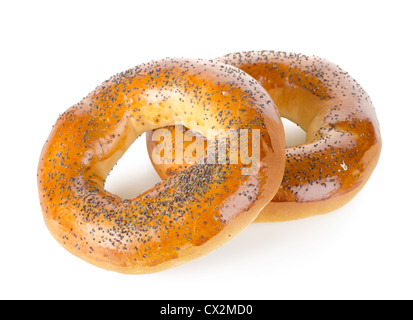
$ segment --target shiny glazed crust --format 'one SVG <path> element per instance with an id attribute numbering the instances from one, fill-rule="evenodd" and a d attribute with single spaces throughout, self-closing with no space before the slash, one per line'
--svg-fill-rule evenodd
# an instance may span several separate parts
<path id="1" fill-rule="evenodd" d="M 240 52 L 216 59 L 242 69 L 258 81 L 269 93 L 282 116 L 298 124 L 307 134 L 305 144 L 292 147 L 286 149 L 286 167 L 282 183 L 276 195 L 254 222 L 277 221 L 284 221 L 303 218 L 332 211 L 347 203 L 359 192 L 368 180 L 378 161 L 382 144 L 377 117 L 369 96 L 351 76 L 336 65 L 318 57 L 270 51 Z M 183 169 L 186 165 L 164 164 L 153 164 L 160 176 L 164 179 Z M 158 143 L 152 139 L 152 133 L 147 133 L 148 152 L 151 157 L 154 149 Z M 171 126 L 170 131 L 176 130 Z"/>
<path id="2" fill-rule="evenodd" d="M 282 179 L 285 161 L 284 148 L 284 136 L 281 120 L 271 99 L 257 82 L 239 69 L 216 62 L 198 60 L 166 59 L 138 66 L 113 77 L 98 87 L 79 103 L 69 109 L 59 117 L 42 151 L 38 168 L 38 188 L 45 222 L 53 237 L 71 253 L 98 267 L 124 273 L 151 273 L 182 264 L 207 253 L 228 241 L 252 222 L 265 205 L 271 200 Z M 240 166 L 229 164 L 216 164 L 194 165 L 131 200 L 123 199 L 104 190 L 105 180 L 113 167 L 136 138 L 146 131 L 174 124 L 176 120 L 191 128 L 207 128 L 211 126 L 224 129 L 235 127 L 259 129 L 262 135 L 260 141 L 261 151 L 259 172 L 254 175 L 242 175 Z M 219 101 L 228 102 L 225 119 L 217 116 L 222 107 Z"/>

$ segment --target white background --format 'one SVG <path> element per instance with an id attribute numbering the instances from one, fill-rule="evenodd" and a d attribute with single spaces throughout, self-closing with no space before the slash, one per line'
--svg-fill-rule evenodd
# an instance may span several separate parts
<path id="1" fill-rule="evenodd" d="M 302 299 L 413 299 L 413 240 L 411 120 L 413 116 L 412 89 L 412 11 L 408 1 L 185 1 L 71 1 L 2 1 L 0 5 L 1 174 L 0 179 L 0 299 Z M 180 267 L 151 275 L 129 276 L 101 270 L 71 255 L 56 243 L 44 225 L 37 194 L 36 171 L 40 151 L 58 115 L 79 101 L 99 84 L 114 74 L 145 62 L 166 57 L 211 58 L 238 51 L 263 49 L 319 55 L 339 65 L 348 72 L 366 89 L 373 101 L 380 121 L 383 138 L 383 151 L 378 165 L 368 184 L 348 205 L 330 214 L 292 222 L 253 225 L 226 245 L 204 257 Z M 142 137 L 134 144 L 109 177 L 108 189 L 124 196 L 133 195 L 160 181 L 149 162 Z"/>

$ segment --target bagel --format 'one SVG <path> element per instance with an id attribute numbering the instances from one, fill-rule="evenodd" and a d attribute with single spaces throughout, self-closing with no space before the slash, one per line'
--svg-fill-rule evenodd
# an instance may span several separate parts
<path id="1" fill-rule="evenodd" d="M 284 221 L 298 219 L 330 212 L 342 206 L 352 199 L 362 188 L 368 180 L 378 161 L 382 144 L 378 121 L 371 100 L 366 92 L 351 76 L 336 65 L 319 57 L 281 52 L 265 51 L 256 52 L 252 51 L 226 55 L 215 60 L 240 68 L 258 81 L 268 92 L 277 106 L 281 116 L 299 125 L 306 133 L 306 143 L 286 148 L 286 166 L 283 180 L 275 196 L 254 222 Z M 152 132 L 147 132 L 147 147 L 155 169 L 163 179 L 173 175 L 186 167 L 186 161 L 182 164 L 172 163 L 154 163 L 153 158 L 157 151 L 158 141 L 154 141 Z M 169 126 L 168 130 L 175 134 L 175 128 Z M 191 143 L 187 141 L 183 146 L 185 148 Z"/>
<path id="2" fill-rule="evenodd" d="M 281 119 L 270 97 L 260 85 L 243 71 L 216 61 L 165 59 L 141 65 L 114 76 L 100 85 L 80 102 L 59 116 L 42 151 L 38 167 L 38 185 L 41 207 L 46 225 L 56 241 L 74 255 L 96 266 L 113 271 L 132 274 L 156 272 L 182 264 L 205 254 L 228 241 L 251 223 L 272 198 L 282 179 L 285 164 L 284 137 Z M 180 120 L 187 128 L 205 130 L 213 126 L 219 129 L 255 129 L 260 131 L 260 151 L 257 171 L 253 174 L 244 174 L 245 165 L 226 163 L 195 164 L 130 200 L 124 199 L 105 190 L 105 180 L 116 163 L 132 143 L 144 132 L 171 125 Z M 225 118 L 218 116 L 222 109 L 220 101 L 226 104 Z"/>

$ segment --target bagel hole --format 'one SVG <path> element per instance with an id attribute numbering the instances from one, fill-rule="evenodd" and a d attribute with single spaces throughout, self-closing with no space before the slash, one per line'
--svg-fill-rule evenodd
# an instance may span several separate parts
<path id="1" fill-rule="evenodd" d="M 146 134 L 144 134 L 134 142 L 117 163 L 108 176 L 105 185 L 105 190 L 124 199 L 132 199 L 134 198 L 143 192 L 153 187 L 157 183 L 162 181 L 161 179 L 153 167 L 148 155 L 146 144 Z"/>
<path id="2" fill-rule="evenodd" d="M 286 147 L 289 147 L 304 144 L 306 143 L 306 132 L 295 123 L 285 118 L 282 118 L 283 126 L 284 126 L 285 138 Z"/>

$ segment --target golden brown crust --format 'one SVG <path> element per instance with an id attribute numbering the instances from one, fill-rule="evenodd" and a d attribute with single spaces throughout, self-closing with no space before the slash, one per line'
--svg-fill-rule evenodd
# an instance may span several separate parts
<path id="1" fill-rule="evenodd" d="M 329 212 L 347 203 L 364 186 L 378 162 L 382 144 L 377 117 L 369 96 L 353 78 L 336 65 L 318 57 L 269 51 L 244 52 L 227 55 L 216 60 L 241 68 L 256 79 L 270 94 L 282 116 L 296 123 L 307 132 L 306 144 L 286 148 L 286 166 L 283 181 L 276 195 L 271 202 L 262 212 L 256 221 L 285 221 Z M 181 169 L 175 165 L 153 165 L 163 179 L 173 174 Z M 149 154 L 152 155 L 152 150 L 156 145 L 149 132 L 147 139 Z"/>
<path id="2" fill-rule="evenodd" d="M 248 225 L 271 199 L 282 178 L 285 160 L 283 149 L 284 138 L 280 118 L 270 98 L 258 83 L 239 69 L 216 62 L 198 60 L 166 59 L 141 65 L 113 77 L 98 87 L 79 103 L 68 110 L 59 117 L 43 149 L 38 168 L 38 183 L 40 199 L 46 225 L 56 240 L 70 252 L 94 265 L 110 270 L 126 273 L 148 273 L 179 265 L 209 252 L 230 239 Z M 146 131 L 170 125 L 179 120 L 187 126 L 194 126 L 228 128 L 250 128 L 252 124 L 248 120 L 253 120 L 252 126 L 261 132 L 261 161 L 258 173 L 254 175 L 242 175 L 241 166 L 229 164 L 216 164 L 194 165 L 177 175 L 158 184 L 153 188 L 130 200 L 123 199 L 104 190 L 104 181 L 115 164 L 137 137 Z M 228 102 L 228 116 L 225 120 L 217 116 L 222 107 L 218 102 L 224 100 Z M 232 93 L 227 97 L 222 96 L 223 91 Z"/>

